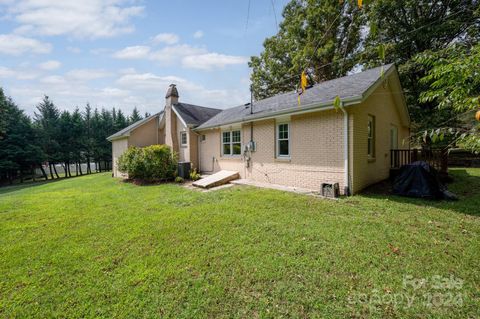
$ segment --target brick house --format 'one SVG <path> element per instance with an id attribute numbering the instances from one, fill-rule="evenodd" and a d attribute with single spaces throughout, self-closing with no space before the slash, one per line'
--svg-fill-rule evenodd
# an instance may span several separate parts
<path id="1" fill-rule="evenodd" d="M 301 96 L 301 106 L 297 103 L 298 94 L 294 92 L 276 95 L 266 99 L 224 110 L 180 103 L 176 86 L 172 85 L 168 88 L 164 110 L 140 121 L 109 137 L 113 150 L 114 176 L 121 176 L 116 167 L 117 158 L 130 146 L 145 146 L 155 144 L 168 144 L 178 153 L 180 161 L 187 161 L 202 173 L 212 173 L 222 170 L 237 171 L 242 178 L 267 183 L 304 188 L 319 191 L 321 183 L 339 183 L 342 195 L 356 193 L 369 185 L 388 178 L 390 167 L 390 149 L 408 149 L 410 119 L 396 68 L 392 65 L 387 65 L 382 68 L 377 68 L 317 84 L 307 89 Z M 342 100 L 340 109 L 334 108 L 334 101 L 337 96 Z"/>

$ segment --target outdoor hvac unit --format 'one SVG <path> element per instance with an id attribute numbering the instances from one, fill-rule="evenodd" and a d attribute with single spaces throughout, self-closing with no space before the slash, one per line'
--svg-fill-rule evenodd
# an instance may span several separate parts
<path id="1" fill-rule="evenodd" d="M 189 162 L 178 162 L 178 176 L 182 177 L 184 179 L 189 179 L 190 177 L 191 163 Z"/>
<path id="2" fill-rule="evenodd" d="M 340 195 L 339 187 L 339 183 L 332 183 L 334 184 L 328 183 L 322 183 L 321 186 L 321 195 L 325 197 L 334 198 L 338 198 Z"/>

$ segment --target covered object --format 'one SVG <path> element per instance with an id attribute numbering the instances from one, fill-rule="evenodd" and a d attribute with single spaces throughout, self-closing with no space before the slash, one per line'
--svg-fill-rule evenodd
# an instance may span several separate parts
<path id="1" fill-rule="evenodd" d="M 422 161 L 418 161 L 413 163 L 402 166 L 395 179 L 393 185 L 393 193 L 396 195 L 411 197 L 435 199 L 458 199 L 455 195 L 449 192 L 444 184 L 440 180 L 437 171 L 427 163 Z"/>

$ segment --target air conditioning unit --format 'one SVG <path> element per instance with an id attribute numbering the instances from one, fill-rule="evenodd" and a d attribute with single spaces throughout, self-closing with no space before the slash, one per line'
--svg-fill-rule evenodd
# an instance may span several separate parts
<path id="1" fill-rule="evenodd" d="M 322 183 L 321 186 L 321 195 L 325 197 L 332 198 L 338 198 L 340 195 L 339 187 L 339 183 Z"/>
<path id="2" fill-rule="evenodd" d="M 190 177 L 191 163 L 189 162 L 178 162 L 178 176 L 182 177 L 184 179 L 189 179 Z"/>

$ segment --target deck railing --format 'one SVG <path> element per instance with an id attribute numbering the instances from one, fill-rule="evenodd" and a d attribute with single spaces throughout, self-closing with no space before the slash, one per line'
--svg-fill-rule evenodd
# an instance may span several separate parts
<path id="1" fill-rule="evenodd" d="M 392 169 L 399 168 L 404 165 L 409 164 L 416 161 L 424 161 L 428 163 L 436 169 L 441 172 L 447 172 L 448 168 L 448 152 L 444 150 L 434 150 L 412 149 L 411 150 L 405 149 L 392 149 L 390 155 L 391 165 Z"/>

